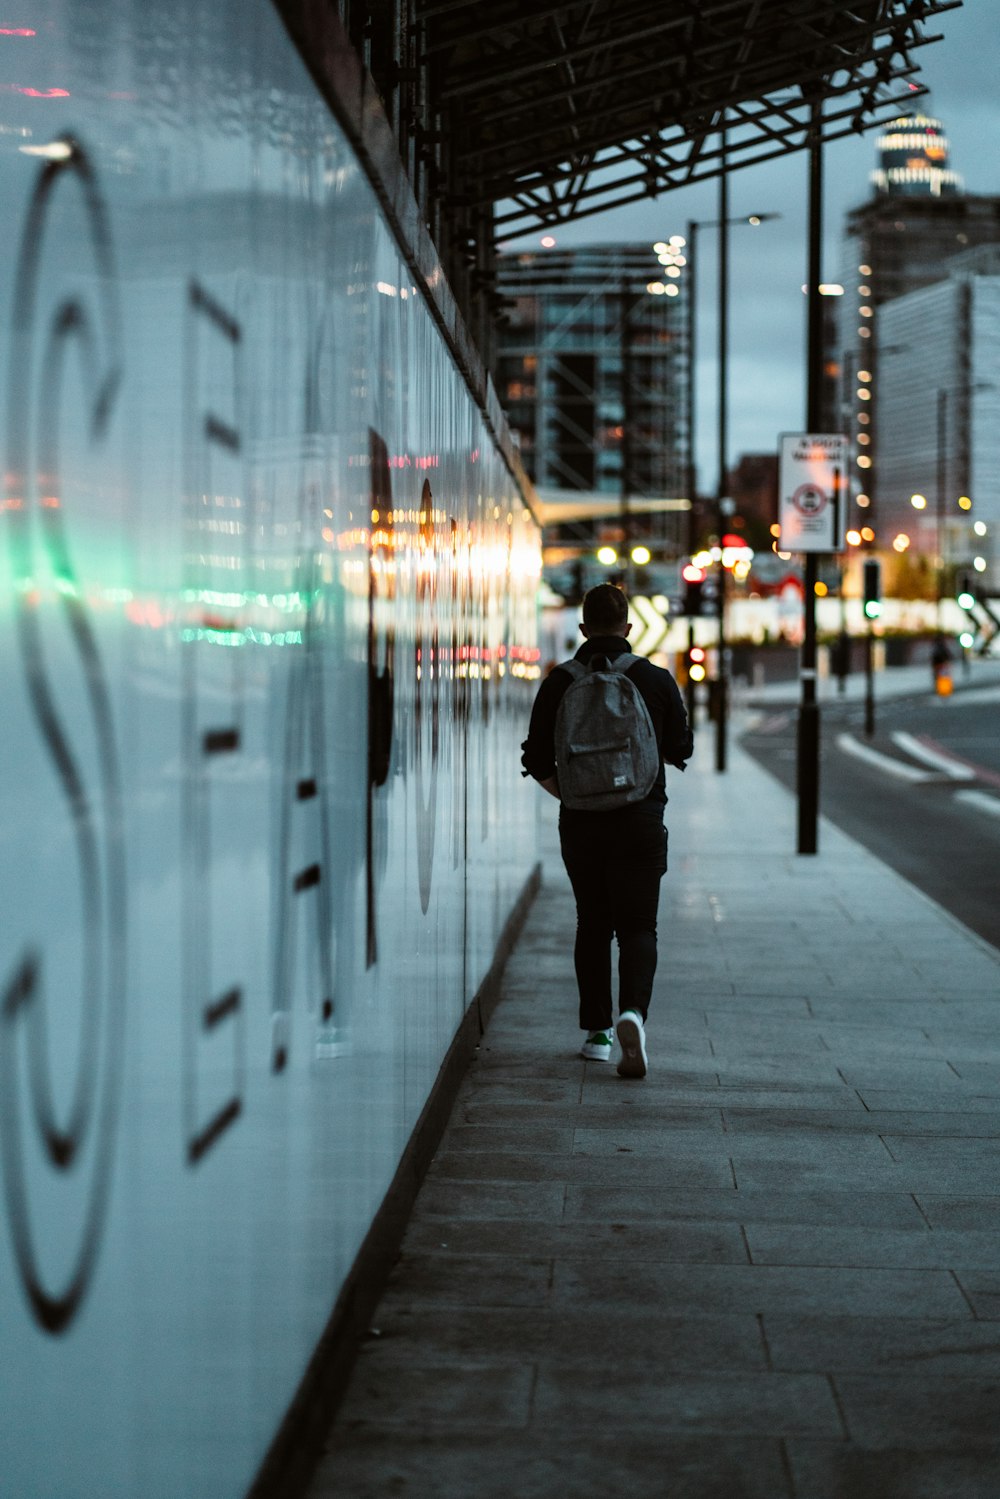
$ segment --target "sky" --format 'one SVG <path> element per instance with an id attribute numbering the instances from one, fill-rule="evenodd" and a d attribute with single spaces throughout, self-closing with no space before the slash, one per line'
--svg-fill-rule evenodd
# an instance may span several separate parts
<path id="1" fill-rule="evenodd" d="M 753 228 L 733 228 L 730 234 L 729 465 L 743 453 L 776 451 L 778 434 L 805 427 L 805 298 L 800 291 L 807 275 L 808 154 L 803 151 L 734 172 L 730 178 L 730 216 L 780 212 L 782 219 Z M 962 175 L 967 192 L 1000 194 L 1000 112 L 996 100 L 1000 42 L 997 0 L 966 0 L 963 6 L 926 22 L 924 33 L 943 37 L 911 54 L 920 69 L 917 80 L 932 91 L 915 104 L 943 122 L 951 150 L 950 166 Z M 553 231 L 561 246 L 613 241 L 655 241 L 684 233 L 687 219 L 715 220 L 718 216 L 718 185 L 714 180 L 580 220 Z M 697 435 L 700 492 L 713 493 L 717 480 L 717 235 L 707 230 L 699 233 Z M 824 149 L 824 281 L 841 281 L 843 270 L 843 230 L 847 211 L 871 195 L 869 176 L 876 164 L 877 129 L 831 143 Z M 508 243 L 505 248 L 537 247 L 544 230 Z"/>

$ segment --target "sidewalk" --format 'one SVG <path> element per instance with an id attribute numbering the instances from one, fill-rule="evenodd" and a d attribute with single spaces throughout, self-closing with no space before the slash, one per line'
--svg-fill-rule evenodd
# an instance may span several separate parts
<path id="1" fill-rule="evenodd" d="M 401 1258 L 331 1434 L 309 1498 L 614 1499 L 998 1499 L 1000 1484 L 1000 956 L 825 821 L 817 858 L 795 857 L 795 801 L 734 745 L 726 777 L 713 773 L 711 732 L 705 732 L 685 777 L 673 776 L 669 814 L 671 862 L 661 905 L 661 963 L 649 1028 L 651 1071 L 645 1082 L 622 1082 L 611 1065 L 579 1061 L 571 955 L 573 908 L 546 805 L 545 883 L 506 975 L 505 992 L 418 1201 Z"/>
<path id="2" fill-rule="evenodd" d="M 933 694 L 933 676 L 929 664 L 890 667 L 874 673 L 873 694 L 876 703 L 911 694 Z M 801 683 L 796 679 L 755 686 L 741 684 L 735 689 L 734 697 L 739 704 L 759 707 L 798 704 L 801 698 Z M 954 694 L 958 696 L 971 690 L 1000 686 L 1000 658 L 970 659 L 965 666 L 959 662 L 952 663 L 951 672 Z M 865 673 L 856 671 L 846 677 L 842 691 L 837 678 L 829 675 L 819 678 L 816 695 L 821 705 L 864 701 L 867 689 Z"/>

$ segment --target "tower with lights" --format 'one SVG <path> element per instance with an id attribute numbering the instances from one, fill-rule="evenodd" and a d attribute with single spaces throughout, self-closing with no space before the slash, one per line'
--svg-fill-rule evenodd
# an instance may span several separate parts
<path id="1" fill-rule="evenodd" d="M 953 198 L 962 195 L 962 179 L 949 168 L 949 144 L 940 121 L 921 113 L 903 116 L 894 121 L 878 140 L 879 164 L 872 175 L 872 182 L 878 194 L 894 197 L 931 198 Z"/>
<path id="2" fill-rule="evenodd" d="M 978 246 L 1000 244 L 1000 196 L 967 195 L 961 178 L 950 166 L 948 141 L 941 121 L 918 110 L 892 121 L 877 139 L 878 162 L 871 176 L 871 197 L 847 213 L 838 347 L 832 360 L 840 369 L 840 394 L 837 426 L 848 433 L 852 446 L 851 525 L 874 527 L 874 548 L 891 556 L 892 526 L 898 499 L 889 455 L 896 449 L 887 402 L 881 400 L 883 380 L 891 360 L 894 384 L 907 373 L 913 392 L 936 386 L 937 376 L 928 367 L 929 349 L 918 326 L 905 340 L 897 336 L 900 320 L 886 316 L 888 307 L 899 299 L 948 279 L 955 258 Z M 949 399 L 958 410 L 957 395 Z"/>

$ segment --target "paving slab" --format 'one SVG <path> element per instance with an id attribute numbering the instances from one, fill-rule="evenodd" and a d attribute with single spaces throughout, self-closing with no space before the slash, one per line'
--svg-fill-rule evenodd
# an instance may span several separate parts
<path id="1" fill-rule="evenodd" d="M 450 1125 L 428 1172 L 398 1261 L 336 1420 L 308 1499 L 408 1495 L 421 1499 L 606 1499 L 610 1493 L 664 1499 L 999 1499 L 1000 1476 L 1000 955 L 839 831 L 822 821 L 818 856 L 795 856 L 795 801 L 741 752 L 734 732 L 726 776 L 715 774 L 709 733 L 684 777 L 671 777 L 670 866 L 661 903 L 660 963 L 649 1024 L 650 1074 L 643 1083 L 618 1079 L 614 1066 L 580 1061 L 572 955 L 574 909 L 559 859 L 553 806 L 543 805 L 544 883 L 505 976 L 502 1000 L 462 1086 Z"/>
<path id="2" fill-rule="evenodd" d="M 960 1376 L 978 1378 L 1000 1375 L 1000 1330 L 996 1325 L 967 1318 L 926 1320 L 885 1316 L 869 1318 L 792 1316 L 782 1313 L 762 1317 L 762 1329 L 767 1345 L 770 1366 L 779 1371 L 798 1372 L 813 1370 L 819 1364 L 831 1374 L 904 1375 L 919 1373 L 928 1378 Z"/>
<path id="3" fill-rule="evenodd" d="M 416 1428 L 405 1434 L 391 1428 L 354 1433 L 339 1426 L 310 1491 L 312 1499 L 385 1499 L 396 1495 L 409 1499 L 540 1499 L 607 1499 L 610 1494 L 664 1496 L 674 1499 L 781 1499 L 792 1495 L 785 1452 L 779 1441 L 718 1436 L 679 1437 L 675 1434 L 630 1435 L 628 1440 L 574 1427 L 574 1441 L 552 1442 L 549 1425 L 540 1423 L 507 1434 L 459 1432 L 432 1435 Z"/>
<path id="4" fill-rule="evenodd" d="M 1000 1442 L 990 1446 L 978 1444 L 972 1452 L 961 1446 L 937 1450 L 911 1446 L 906 1442 L 898 1448 L 868 1449 L 856 1443 L 825 1444 L 792 1440 L 787 1445 L 794 1494 L 812 1499 L 997 1499 L 1000 1468 Z"/>

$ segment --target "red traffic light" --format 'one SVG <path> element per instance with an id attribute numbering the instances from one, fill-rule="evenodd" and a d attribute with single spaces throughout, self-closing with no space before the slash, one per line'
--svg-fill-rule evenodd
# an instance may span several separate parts
<path id="1" fill-rule="evenodd" d="M 698 646 L 692 646 L 689 650 L 688 654 L 689 658 L 692 662 L 704 662 L 706 653 L 704 649 Z"/>
<path id="2" fill-rule="evenodd" d="M 690 563 L 683 567 L 681 574 L 682 579 L 688 583 L 700 583 L 704 581 L 706 577 L 706 570 Z"/>

